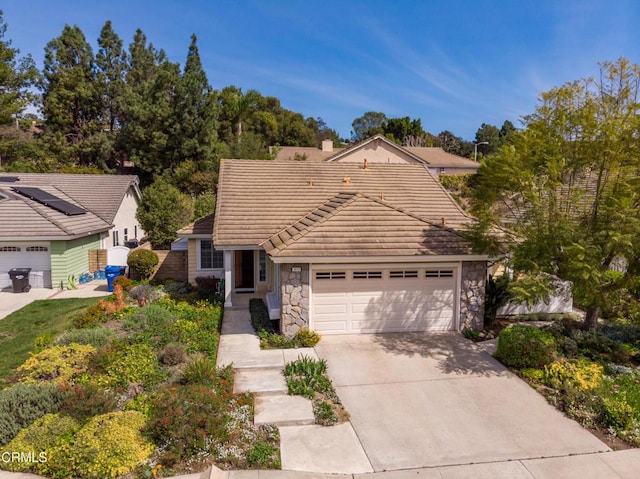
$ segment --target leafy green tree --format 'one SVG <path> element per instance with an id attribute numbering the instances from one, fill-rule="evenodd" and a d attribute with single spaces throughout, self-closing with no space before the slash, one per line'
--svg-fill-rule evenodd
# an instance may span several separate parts
<path id="1" fill-rule="evenodd" d="M 421 123 L 421 119 L 410 119 L 408 116 L 400 118 L 389 118 L 384 125 L 383 128 L 385 136 L 391 140 L 401 145 L 407 145 L 410 137 L 414 139 L 423 137 L 427 134 L 423 129 Z"/>
<path id="2" fill-rule="evenodd" d="M 191 198 L 181 192 L 173 185 L 163 179 L 158 179 L 142 191 L 142 200 L 136 215 L 142 227 L 146 232 L 153 247 L 159 249 L 167 249 L 176 238 L 176 231 L 193 220 L 194 210 Z"/>
<path id="3" fill-rule="evenodd" d="M 384 126 L 387 122 L 387 118 L 385 114 L 381 112 L 373 112 L 371 111 L 366 113 L 361 117 L 356 118 L 352 123 L 352 140 L 357 141 L 361 141 L 365 139 L 384 132 Z"/>
<path id="4" fill-rule="evenodd" d="M 19 59 L 19 50 L 11 47 L 11 40 L 5 40 L 8 25 L 4 22 L 2 9 L 0 12 L 0 125 L 7 124 L 23 111 L 28 104 L 35 99 L 28 89 L 35 84 L 38 77 L 38 73 L 33 60 L 29 55 Z"/>
<path id="5" fill-rule="evenodd" d="M 43 111 L 48 130 L 61 133 L 70 145 L 81 141 L 100 129 L 98 119 L 100 114 L 101 104 L 96 85 L 96 75 L 93 52 L 84 35 L 78 26 L 65 25 L 61 35 L 49 42 L 45 48 L 43 94 Z"/>
<path id="6" fill-rule="evenodd" d="M 491 154 L 498 149 L 501 145 L 500 130 L 494 125 L 483 123 L 477 131 L 475 137 L 475 144 L 477 144 L 477 149 L 479 154 L 485 156 Z M 478 143 L 486 143 L 486 144 L 478 144 Z"/>
<path id="7" fill-rule="evenodd" d="M 637 279 L 640 268 L 640 146 L 637 139 L 640 135 L 640 122 L 638 96 L 640 92 L 640 67 L 623 58 L 600 65 L 600 76 L 569 83 L 544 93 L 534 113 L 524 118 L 524 131 L 512 132 L 512 140 L 494 155 L 486 158 L 477 175 L 473 201 L 473 212 L 480 221 L 471 234 L 480 248 L 489 252 L 506 251 L 508 261 L 518 279 L 527 278 L 518 291 L 525 296 L 548 291 L 548 273 L 573 282 L 574 300 L 586 309 L 586 328 L 595 328 L 599 312 L 608 294 Z M 616 276 L 609 275 L 612 264 L 625 264 L 624 274 Z"/>
<path id="8" fill-rule="evenodd" d="M 510 141 L 512 136 L 517 130 L 517 129 L 510 120 L 505 120 L 500 130 L 499 136 L 500 140 L 500 146 Z"/>

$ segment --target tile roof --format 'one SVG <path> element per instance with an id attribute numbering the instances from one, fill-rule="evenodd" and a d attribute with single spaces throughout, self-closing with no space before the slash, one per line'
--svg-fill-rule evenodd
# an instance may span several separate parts
<path id="1" fill-rule="evenodd" d="M 423 164 L 406 164 L 400 165 L 374 164 L 365 169 L 358 163 L 334 163 L 240 160 L 221 160 L 214 237 L 215 246 L 255 246 L 261 244 L 277 233 L 296 223 L 325 203 L 331 208 L 331 200 L 338 201 L 340 193 L 360 193 L 371 198 L 384 198 L 384 204 L 424 220 L 440 224 L 443 218 L 447 227 L 458 228 L 470 220 Z M 378 226 L 385 229 L 384 219 Z"/>
<path id="2" fill-rule="evenodd" d="M 267 253 L 273 257 L 293 257 L 376 256 L 449 255 L 471 254 L 471 250 L 460 234 L 449 228 L 426 221 L 416 216 L 389 205 L 384 201 L 358 193 L 345 193 L 338 195 L 324 203 L 294 224 L 272 236 L 263 245 Z"/>
<path id="3" fill-rule="evenodd" d="M 214 219 L 214 215 L 213 213 L 197 219 L 192 223 L 184 227 L 177 231 L 177 236 L 190 236 L 207 235 L 211 236 L 213 233 Z"/>
<path id="4" fill-rule="evenodd" d="M 410 156 L 416 157 L 416 160 L 426 162 L 430 167 L 437 168 L 461 168 L 477 170 L 480 165 L 476 162 L 460 156 L 446 152 L 441 147 L 402 147 L 388 140 L 382 135 L 376 135 L 353 145 L 346 147 L 334 148 L 330 151 L 324 151 L 320 148 L 308 147 L 279 147 L 275 160 L 307 161 L 311 162 L 320 161 L 337 161 L 355 151 L 371 143 L 380 141 L 393 148 L 397 148 L 401 152 L 403 151 Z"/>
<path id="5" fill-rule="evenodd" d="M 6 173 L 0 177 L 19 177 L 19 182 L 0 182 L 0 196 L 4 198 L 0 202 L 0 239 L 66 238 L 86 235 L 108 230 L 129 187 L 133 187 L 137 194 L 138 177 L 130 175 L 39 174 L 32 173 Z M 84 214 L 69 216 L 14 192 L 12 188 L 17 186 L 38 188 L 86 210 Z"/>

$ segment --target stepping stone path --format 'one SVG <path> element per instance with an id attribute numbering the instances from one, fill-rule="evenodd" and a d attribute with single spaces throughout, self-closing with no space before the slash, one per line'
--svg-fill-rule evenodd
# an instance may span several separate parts
<path id="1" fill-rule="evenodd" d="M 274 424 L 278 426 L 293 426 L 310 425 L 315 423 L 311 400 L 298 396 L 289 396 L 283 371 L 285 363 L 295 360 L 300 356 L 307 356 L 318 359 L 313 348 L 307 348 L 283 350 L 260 350 L 260 342 L 251 325 L 249 311 L 244 308 L 225 310 L 217 359 L 217 366 L 221 367 L 232 364 L 235 371 L 234 393 L 248 392 L 254 394 L 255 400 L 254 424 Z"/>

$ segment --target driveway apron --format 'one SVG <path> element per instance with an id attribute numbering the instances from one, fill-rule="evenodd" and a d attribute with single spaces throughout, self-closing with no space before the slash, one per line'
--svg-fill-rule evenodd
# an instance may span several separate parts
<path id="1" fill-rule="evenodd" d="M 490 356 L 457 334 L 403 333 L 369 335 L 325 336 L 315 349 L 318 355 L 327 360 L 330 374 L 339 396 L 350 413 L 352 425 L 375 471 L 552 457 L 608 451 L 608 447 L 587 431 L 549 405 L 546 400 Z"/>

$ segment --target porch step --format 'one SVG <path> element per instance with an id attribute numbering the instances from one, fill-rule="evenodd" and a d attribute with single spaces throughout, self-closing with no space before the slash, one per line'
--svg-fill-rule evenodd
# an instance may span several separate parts
<path id="1" fill-rule="evenodd" d="M 264 395 L 286 395 L 288 390 L 283 372 L 281 366 L 277 368 L 249 369 L 235 369 L 234 393 L 243 393 L 247 392 Z"/>
<path id="2" fill-rule="evenodd" d="M 281 350 L 261 350 L 257 347 L 253 350 L 229 350 L 221 347 L 218 352 L 217 363 L 218 367 L 222 367 L 233 363 L 233 368 L 237 370 L 254 369 L 282 369 L 284 366 L 284 360 Z"/>
<path id="3" fill-rule="evenodd" d="M 315 418 L 313 412 L 311 401 L 300 396 L 278 395 L 257 395 L 255 398 L 254 410 L 255 408 L 254 425 L 269 424 L 275 424 L 278 426 L 289 426 L 308 425 L 315 424 Z"/>

